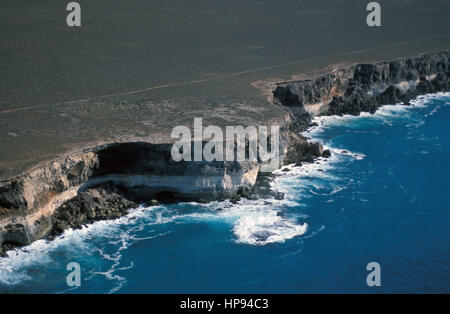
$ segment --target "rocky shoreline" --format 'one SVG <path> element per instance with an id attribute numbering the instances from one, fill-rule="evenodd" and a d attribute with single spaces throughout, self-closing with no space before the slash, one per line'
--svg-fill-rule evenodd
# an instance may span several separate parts
<path id="1" fill-rule="evenodd" d="M 341 115 L 345 114 L 358 115 L 362 112 L 374 113 L 380 106 L 402 102 L 405 103 L 419 95 L 444 91 L 448 91 L 449 87 L 448 79 L 449 75 L 449 51 L 425 54 L 412 58 L 400 59 L 392 61 L 369 64 L 357 64 L 344 68 L 335 70 L 311 79 L 298 81 L 282 82 L 275 84 L 274 99 L 281 104 L 289 108 L 297 118 L 301 129 L 307 127 L 311 116 L 324 115 Z"/>
<path id="2" fill-rule="evenodd" d="M 5 256 L 8 249 L 29 244 L 38 239 L 56 236 L 68 228 L 77 228 L 96 221 L 117 218 L 127 214 L 129 209 L 143 203 L 154 205 L 160 202 L 173 202 L 183 200 L 208 201 L 226 199 L 236 202 L 242 197 L 253 198 L 252 188 L 257 181 L 260 162 L 187 162 L 175 163 L 170 157 L 171 144 L 140 143 L 112 143 L 66 156 L 40 166 L 20 176 L 0 182 L 0 255 Z M 344 114 L 358 115 L 362 112 L 375 112 L 381 105 L 401 102 L 406 103 L 418 95 L 449 90 L 449 51 L 422 55 L 418 57 L 370 64 L 358 64 L 330 72 L 311 79 L 276 83 L 273 87 L 273 103 L 287 110 L 284 124 L 280 125 L 280 143 L 282 164 L 300 164 L 304 162 L 313 162 L 318 156 L 329 157 L 330 153 L 319 143 L 311 143 L 299 133 L 309 127 L 314 116 Z"/>

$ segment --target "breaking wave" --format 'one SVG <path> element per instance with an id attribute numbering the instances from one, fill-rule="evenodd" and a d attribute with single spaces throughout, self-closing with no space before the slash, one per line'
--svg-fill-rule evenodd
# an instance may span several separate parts
<path id="1" fill-rule="evenodd" d="M 317 125 L 303 134 L 313 140 L 323 141 L 324 147 L 331 150 L 332 155 L 329 159 L 319 158 L 316 162 L 298 167 L 291 165 L 275 171 L 276 176 L 270 183 L 271 189 L 285 194 L 283 200 L 272 198 L 256 200 L 243 200 L 234 205 L 229 201 L 206 204 L 186 203 L 163 206 L 141 207 L 131 210 L 127 216 L 111 221 L 101 221 L 77 230 L 67 230 L 53 241 L 39 240 L 28 246 L 8 252 L 10 257 L 0 259 L 0 291 L 8 289 L 1 288 L 20 285 L 36 278 L 35 274 L 29 269 L 45 268 L 47 272 L 61 268 L 56 261 L 63 256 L 82 260 L 89 256 L 87 261 L 89 272 L 84 280 L 88 281 L 103 278 L 111 283 L 107 291 L 111 293 L 119 291 L 127 284 L 127 279 L 119 273 L 136 266 L 132 261 L 124 261 L 124 252 L 134 244 L 169 236 L 178 224 L 186 224 L 215 222 L 227 226 L 233 235 L 232 241 L 239 245 L 261 246 L 284 242 L 299 236 L 312 237 L 326 227 L 322 226 L 317 230 L 308 230 L 308 215 L 302 212 L 302 199 L 326 192 L 330 197 L 346 189 L 346 185 L 333 170 L 342 166 L 343 162 L 362 160 L 367 156 L 362 152 L 352 152 L 342 147 L 336 147 L 333 142 L 323 138 L 322 133 L 328 128 L 338 126 L 353 127 L 359 123 L 384 123 L 388 125 L 410 113 L 411 108 L 424 107 L 431 100 L 438 98 L 449 97 L 450 93 L 439 93 L 420 97 L 410 102 L 412 106 L 405 106 L 400 104 L 383 106 L 374 115 L 363 113 L 359 116 L 342 116 L 318 117 L 313 120 Z M 422 121 L 407 121 L 414 124 Z"/>

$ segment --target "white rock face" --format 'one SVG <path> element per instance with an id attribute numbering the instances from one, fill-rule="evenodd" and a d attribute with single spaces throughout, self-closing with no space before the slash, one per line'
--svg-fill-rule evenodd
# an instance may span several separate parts
<path id="1" fill-rule="evenodd" d="M 45 236 L 52 230 L 52 216 L 63 203 L 75 197 L 81 191 L 99 184 L 110 182 L 132 188 L 145 187 L 149 193 L 149 200 L 160 191 L 170 192 L 177 197 L 200 199 L 209 199 L 226 198 L 235 195 L 240 187 L 250 187 L 254 185 L 258 176 L 259 166 L 258 162 L 188 162 L 174 163 L 170 158 L 170 146 L 161 147 L 143 143 L 129 143 L 127 144 L 112 144 L 111 148 L 107 146 L 67 156 L 39 166 L 20 176 L 0 183 L 0 246 L 5 243 L 17 245 L 25 245 Z"/>

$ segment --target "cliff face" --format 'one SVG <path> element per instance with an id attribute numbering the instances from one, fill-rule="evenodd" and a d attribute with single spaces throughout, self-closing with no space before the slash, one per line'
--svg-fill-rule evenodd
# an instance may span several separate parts
<path id="1" fill-rule="evenodd" d="M 65 157 L 43 165 L 17 178 L 5 181 L 0 183 L 0 245 L 5 245 L 10 247 L 28 244 L 49 234 L 53 229 L 55 213 L 62 205 L 75 198 L 79 201 L 86 201 L 86 194 L 92 187 L 101 186 L 112 182 L 116 186 L 121 188 L 121 196 L 136 201 L 149 201 L 165 193 L 177 199 L 204 199 L 208 200 L 229 197 L 235 194 L 240 187 L 251 187 L 255 183 L 259 168 L 258 162 L 174 162 L 171 158 L 171 145 L 155 145 L 147 143 L 125 143 L 123 144 L 113 144 Z M 103 218 L 114 218 L 117 213 L 103 214 Z M 130 200 L 127 207 L 137 205 Z M 121 198 L 117 198 L 120 202 L 124 203 Z"/>
<path id="2" fill-rule="evenodd" d="M 417 95 L 449 90 L 449 50 L 445 52 L 426 54 L 417 57 L 371 64 L 358 64 L 322 75 L 310 80 L 296 81 L 278 83 L 274 92 L 274 98 L 284 106 L 288 107 L 299 119 L 303 127 L 308 124 L 308 115 L 323 115 L 348 114 L 357 115 L 363 111 L 374 113 L 380 105 L 406 102 Z"/>
<path id="3" fill-rule="evenodd" d="M 212 200 L 232 197 L 255 184 L 262 163 L 249 161 L 241 162 L 174 162 L 171 157 L 171 144 L 155 144 L 140 142 L 107 144 L 63 157 L 41 165 L 17 177 L 0 182 L 0 255 L 5 254 L 4 250 L 16 246 L 26 245 L 40 238 L 60 233 L 69 227 L 78 227 L 85 223 L 119 217 L 140 202 L 148 202 L 155 198 L 163 201 L 169 199 Z M 449 51 L 407 59 L 373 64 L 360 64 L 328 73 L 311 80 L 277 83 L 273 92 L 275 105 L 282 105 L 286 112 L 286 118 L 280 124 L 280 165 L 313 161 L 318 156 L 329 156 L 329 151 L 324 152 L 320 143 L 310 143 L 298 133 L 310 125 L 312 115 L 357 114 L 363 111 L 374 112 L 380 105 L 408 100 L 420 94 L 449 90 Z"/>
<path id="4" fill-rule="evenodd" d="M 154 144 L 142 142 L 116 143 L 103 145 L 81 152 L 62 157 L 51 162 L 43 164 L 20 176 L 0 182 L 0 254 L 4 254 L 7 249 L 28 244 L 46 236 L 59 234 L 69 227 L 79 227 L 85 224 L 99 220 L 116 218 L 126 214 L 131 207 L 136 207 L 138 203 L 147 202 L 183 200 L 192 200 L 203 201 L 232 198 L 254 186 L 263 163 L 259 161 L 187 161 L 175 162 L 171 156 L 172 144 Z M 286 160 L 293 163 L 312 159 L 322 153 L 320 144 L 312 144 L 289 130 L 292 118 L 286 112 L 286 118 L 278 124 L 280 131 L 280 158 L 278 166 Z M 296 139 L 296 153 L 292 148 L 293 137 Z"/>
<path id="5" fill-rule="evenodd" d="M 51 229 L 51 216 L 54 210 L 67 200 L 75 196 L 83 183 L 87 182 L 88 178 L 93 175 L 94 171 L 98 166 L 98 157 L 93 152 L 74 155 L 37 168 L 18 178 L 0 183 L 0 243 L 14 246 L 27 244 L 45 236 Z"/>

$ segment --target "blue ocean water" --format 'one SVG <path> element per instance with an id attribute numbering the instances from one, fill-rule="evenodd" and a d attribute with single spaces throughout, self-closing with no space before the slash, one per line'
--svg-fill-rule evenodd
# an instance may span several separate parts
<path id="1" fill-rule="evenodd" d="M 236 205 L 225 203 L 200 204 L 190 203 L 135 209 L 127 216 L 115 221 L 99 222 L 80 230 L 70 230 L 54 241 L 38 241 L 25 248 L 9 252 L 11 257 L 0 260 L 0 292 L 63 293 L 349 293 L 395 293 L 450 292 L 450 186 L 447 180 L 450 170 L 450 93 L 421 96 L 409 107 L 400 105 L 384 106 L 373 115 L 316 118 L 318 125 L 306 134 L 332 150 L 332 158 L 298 168 L 290 167 L 290 172 L 280 172 L 271 188 L 285 193 L 285 200 L 245 200 Z M 67 265 L 70 261 L 80 263 L 82 272 L 81 288 L 70 288 L 66 285 Z M 368 287 L 366 283 L 366 264 L 377 261 L 381 267 L 381 287 Z"/>

